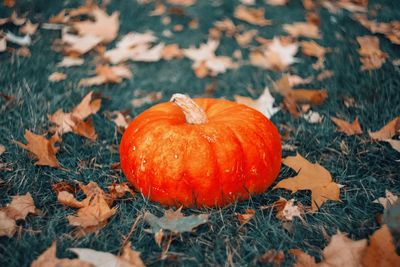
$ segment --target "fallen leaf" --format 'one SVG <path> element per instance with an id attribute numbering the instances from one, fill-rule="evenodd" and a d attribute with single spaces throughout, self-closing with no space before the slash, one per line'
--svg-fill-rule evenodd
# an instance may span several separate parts
<path id="1" fill-rule="evenodd" d="M 116 125 L 117 127 L 123 130 L 124 130 L 128 127 L 130 120 L 128 120 L 126 116 L 122 113 L 118 111 L 115 111 L 111 113 L 110 112 L 109 116 L 112 122 L 113 121 Z"/>
<path id="2" fill-rule="evenodd" d="M 86 86 L 101 85 L 107 83 L 121 83 L 123 79 L 124 78 L 128 79 L 132 78 L 132 74 L 128 67 L 123 65 L 114 66 L 102 65 L 97 65 L 96 68 L 96 76 L 88 78 L 81 79 L 79 82 L 79 86 Z"/>
<path id="3" fill-rule="evenodd" d="M 43 136 L 35 134 L 26 129 L 24 136 L 28 143 L 26 144 L 16 141 L 14 141 L 17 145 L 26 150 L 34 154 L 38 161 L 37 160 L 34 165 L 47 166 L 57 168 L 61 167 L 55 155 L 59 150 L 59 148 L 55 146 L 55 143 L 60 142 L 61 140 L 58 134 L 53 135 L 50 139 L 47 139 Z"/>
<path id="4" fill-rule="evenodd" d="M 394 44 L 400 45 L 400 21 L 393 21 L 385 23 L 383 22 L 378 23 L 376 20 L 372 21 L 368 20 L 368 17 L 363 14 L 358 14 L 354 15 L 354 17 L 358 22 L 369 30 L 373 33 L 379 33 L 384 35 Z"/>
<path id="5" fill-rule="evenodd" d="M 56 250 L 57 246 L 55 240 L 50 247 L 39 256 L 36 260 L 31 263 L 31 267 L 92 267 L 94 266 L 90 263 L 77 259 L 60 259 L 56 257 Z"/>
<path id="6" fill-rule="evenodd" d="M 6 151 L 6 147 L 5 146 L 0 144 L 0 156 Z"/>
<path id="7" fill-rule="evenodd" d="M 266 3 L 273 6 L 280 6 L 287 5 L 287 4 L 289 0 L 266 0 Z"/>
<path id="8" fill-rule="evenodd" d="M 195 0 L 167 0 L 167 3 L 174 5 L 190 6 L 194 4 L 197 1 Z"/>
<path id="9" fill-rule="evenodd" d="M 78 31 L 79 35 L 84 36 L 95 36 L 100 38 L 102 42 L 108 43 L 115 39 L 118 33 L 119 27 L 119 12 L 114 12 L 111 16 L 107 15 L 104 11 L 97 7 L 91 11 L 91 15 L 94 16 L 95 20 L 94 22 L 89 20 L 87 21 L 74 22 L 73 27 Z"/>
<path id="10" fill-rule="evenodd" d="M 80 248 L 70 248 L 69 250 L 78 255 L 79 260 L 90 264 L 90 266 L 99 267 L 103 266 L 128 267 L 145 267 L 145 265 L 141 259 L 140 256 L 141 253 L 134 250 L 132 250 L 130 241 L 124 247 L 122 251 L 121 255 L 117 256 L 113 254 L 106 252 L 97 251 L 92 249 Z"/>
<path id="11" fill-rule="evenodd" d="M 28 35 L 32 35 L 37 31 L 39 24 L 36 23 L 36 24 L 31 23 L 31 22 L 29 19 L 26 24 L 18 30 L 23 34 Z"/>
<path id="12" fill-rule="evenodd" d="M 64 80 L 68 77 L 67 76 L 65 73 L 57 72 L 53 72 L 50 76 L 49 74 L 48 80 L 52 82 L 56 82 Z"/>
<path id="13" fill-rule="evenodd" d="M 84 63 L 84 59 L 80 58 L 72 57 L 67 57 L 69 56 L 62 58 L 62 61 L 57 64 L 57 67 L 65 67 L 78 66 L 83 64 Z"/>
<path id="14" fill-rule="evenodd" d="M 374 140 L 388 142 L 392 147 L 394 149 L 399 152 L 400 152 L 400 140 L 392 139 L 395 136 L 400 134 L 400 116 L 399 116 L 392 120 L 378 131 L 374 132 L 369 131 L 369 133 L 370 137 Z"/>
<path id="15" fill-rule="evenodd" d="M 283 25 L 283 29 L 292 36 L 296 38 L 299 37 L 305 37 L 317 39 L 320 39 L 321 37 L 319 30 L 317 25 L 307 22 L 296 22 L 298 23 L 289 24 L 285 24 Z"/>
<path id="16" fill-rule="evenodd" d="M 346 121 L 335 117 L 331 117 L 331 120 L 336 124 L 338 128 L 337 130 L 344 133 L 348 136 L 357 135 L 364 133 L 363 132 L 359 123 L 358 117 L 356 117 L 352 124 Z"/>
<path id="17" fill-rule="evenodd" d="M 217 33 L 225 33 L 227 37 L 232 37 L 238 33 L 239 33 L 239 28 L 235 25 L 231 19 L 227 18 L 226 18 L 223 20 L 214 22 L 214 24 L 215 28 L 213 28 L 219 32 Z M 213 39 L 220 39 L 218 38 L 210 38 Z"/>
<path id="18" fill-rule="evenodd" d="M 362 258 L 362 266 L 366 267 L 385 266 L 397 266 L 400 261 L 400 256 L 396 254 L 396 249 L 393 238 L 387 225 L 382 225 L 381 228 L 374 232 L 374 234 L 369 238 L 370 242 Z"/>
<path id="19" fill-rule="evenodd" d="M 7 50 L 7 42 L 5 37 L 0 37 L 0 52 L 3 52 Z"/>
<path id="20" fill-rule="evenodd" d="M 235 38 L 240 47 L 247 47 L 248 44 L 251 43 L 251 42 L 256 35 L 257 35 L 258 31 L 253 29 L 245 32 L 241 34 L 237 34 L 236 33 Z"/>
<path id="21" fill-rule="evenodd" d="M 77 53 L 81 55 L 86 53 L 93 49 L 96 46 L 101 43 L 102 39 L 100 37 L 93 35 L 88 35 L 80 36 L 66 33 L 62 33 L 62 41 L 67 45 L 65 48 L 66 53 L 69 54 L 73 53 Z"/>
<path id="22" fill-rule="evenodd" d="M 297 75 L 287 75 L 288 83 L 289 81 L 289 86 L 292 87 L 302 84 L 308 84 L 312 82 L 313 80 L 313 78 L 311 77 L 303 78 Z"/>
<path id="23" fill-rule="evenodd" d="M 274 37 L 274 39 L 268 44 L 259 48 L 259 49 L 250 52 L 250 64 L 254 66 L 260 67 L 266 69 L 278 71 L 283 71 L 298 60 L 294 57 L 298 50 L 298 45 L 295 43 L 286 44 L 282 42 L 280 38 Z"/>
<path id="24" fill-rule="evenodd" d="M 253 98 L 236 95 L 234 97 L 236 102 L 253 108 L 259 111 L 263 114 L 268 118 L 270 118 L 281 109 L 278 107 L 273 107 L 275 100 L 270 93 L 268 87 L 265 87 L 263 94 L 256 100 L 251 99 Z"/>
<path id="25" fill-rule="evenodd" d="M 284 221 L 293 221 L 294 217 L 298 217 L 299 218 L 303 221 L 302 215 L 304 214 L 304 208 L 301 204 L 299 205 L 294 205 L 294 199 L 288 200 L 284 198 L 280 197 L 280 199 L 276 201 L 273 205 L 273 206 L 276 211 L 276 216 L 279 220 Z"/>
<path id="26" fill-rule="evenodd" d="M 80 232 L 84 235 L 102 229 L 107 223 L 109 218 L 117 212 L 116 208 L 111 208 L 108 201 L 112 202 L 112 200 L 96 183 L 91 181 L 86 185 L 80 184 L 80 187 L 86 196 L 84 200 L 80 201 L 76 200 L 74 196 L 70 193 L 65 191 L 59 192 L 57 196 L 63 205 L 66 205 L 78 209 L 75 215 L 71 215 L 67 216 L 68 220 L 70 224 L 77 227 L 76 232 Z"/>
<path id="27" fill-rule="evenodd" d="M 333 71 L 329 70 L 326 70 L 322 72 L 317 76 L 316 80 L 317 79 L 319 81 L 321 81 L 328 78 L 333 77 L 334 74 Z"/>
<path id="28" fill-rule="evenodd" d="M 273 189 L 280 188 L 290 190 L 293 194 L 299 190 L 311 190 L 312 194 L 312 211 L 316 211 L 318 209 L 328 200 L 340 201 L 340 185 L 333 182 L 331 174 L 323 167 L 317 163 L 313 164 L 308 161 L 299 154 L 295 156 L 290 156 L 282 160 L 282 163 L 297 172 L 296 176 L 285 179 L 279 182 Z"/>
<path id="29" fill-rule="evenodd" d="M 109 194 L 112 199 L 119 199 L 123 198 L 126 194 L 128 194 L 132 197 L 135 196 L 135 192 L 131 189 L 128 183 L 123 183 L 117 184 L 119 183 L 114 183 L 110 186 L 108 186 L 108 188 Z"/>
<path id="30" fill-rule="evenodd" d="M 158 101 L 162 99 L 162 92 L 151 92 L 153 93 L 149 93 L 145 96 L 140 98 L 136 98 L 131 101 L 132 106 L 136 108 L 140 107 L 146 104 L 150 104 Z"/>
<path id="31" fill-rule="evenodd" d="M 244 225 L 248 223 L 254 216 L 256 212 L 254 209 L 248 208 L 247 208 L 244 214 L 241 214 L 237 213 L 236 215 L 240 223 L 240 225 Z"/>
<path id="32" fill-rule="evenodd" d="M 322 68 L 324 67 L 325 55 L 327 51 L 327 49 L 321 46 L 317 43 L 314 41 L 303 41 L 302 43 L 301 41 L 302 51 L 305 56 L 315 57 L 318 59 L 317 63 L 313 64 L 313 68 L 317 70 Z"/>
<path id="33" fill-rule="evenodd" d="M 166 45 L 163 49 L 161 53 L 161 57 L 165 60 L 169 60 L 182 58 L 184 55 L 182 50 L 180 49 L 178 44 L 169 44 L 171 45 Z"/>
<path id="34" fill-rule="evenodd" d="M 386 189 L 385 192 L 385 197 L 381 197 L 373 201 L 373 203 L 377 203 L 382 205 L 384 207 L 384 211 L 385 210 L 389 208 L 394 205 L 394 204 L 398 202 L 400 203 L 399 198 L 398 196 L 393 194 L 393 193 Z"/>
<path id="35" fill-rule="evenodd" d="M 175 211 L 171 209 L 165 211 L 163 217 L 157 217 L 149 212 L 146 212 L 144 216 L 144 220 L 149 224 L 151 228 L 151 232 L 155 234 L 161 230 L 166 230 L 170 231 L 175 234 L 194 231 L 192 230 L 200 225 L 204 224 L 208 222 L 208 215 L 206 214 L 195 215 L 185 216 L 181 213 L 181 208 Z"/>
<path id="36" fill-rule="evenodd" d="M 281 265 L 285 258 L 285 255 L 283 251 L 281 250 L 278 251 L 274 250 L 268 250 L 270 251 L 266 251 L 258 260 L 260 263 L 265 264 L 271 264 L 275 267 L 277 266 L 281 266 Z"/>
<path id="37" fill-rule="evenodd" d="M 303 118 L 308 122 L 312 124 L 322 123 L 324 116 L 322 116 L 317 112 L 309 110 L 308 113 L 303 114 Z"/>
<path id="38" fill-rule="evenodd" d="M 363 254 L 363 253 L 367 246 L 367 240 L 365 239 L 355 241 L 349 238 L 344 234 L 339 232 L 334 235 L 328 245 L 324 249 L 322 253 L 323 260 L 319 263 L 315 263 L 315 258 L 305 253 L 299 249 L 293 249 L 289 250 L 289 253 L 295 256 L 296 260 L 295 267 L 340 267 L 344 266 L 353 267 L 359 267 Z"/>
<path id="39" fill-rule="evenodd" d="M 271 21 L 264 18 L 265 11 L 264 8 L 250 8 L 243 5 L 238 5 L 240 6 L 237 6 L 234 12 L 235 19 L 236 18 L 252 24 L 260 26 L 266 26 L 271 24 Z"/>
<path id="40" fill-rule="evenodd" d="M 54 114 L 48 116 L 50 122 L 56 125 L 52 129 L 51 127 L 51 131 L 57 133 L 61 135 L 65 133 L 72 132 L 93 140 L 97 139 L 97 136 L 91 120 L 84 120 L 89 116 L 96 113 L 100 109 L 101 103 L 101 99 L 92 99 L 93 93 L 92 91 L 87 94 L 77 106 L 71 112 L 67 113 L 63 112 L 62 109 L 57 110 Z"/>
<path id="41" fill-rule="evenodd" d="M 379 39 L 374 36 L 362 36 L 356 38 L 360 46 L 360 48 L 358 51 L 361 57 L 360 60 L 362 64 L 361 69 L 363 71 L 368 70 L 379 69 L 385 63 L 387 58 L 388 58 L 388 54 L 381 51 L 379 47 Z"/>
<path id="42" fill-rule="evenodd" d="M 25 220 L 26 216 L 31 213 L 32 214 L 36 214 L 36 208 L 32 197 L 30 193 L 24 194 L 26 195 L 21 195 L 13 196 L 11 203 L 0 209 L 0 236 L 6 236 L 11 237 L 15 234 L 16 230 L 16 220 Z"/>

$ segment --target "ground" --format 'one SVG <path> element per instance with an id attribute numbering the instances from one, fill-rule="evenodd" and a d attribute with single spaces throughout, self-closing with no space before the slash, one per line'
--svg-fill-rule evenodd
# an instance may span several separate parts
<path id="1" fill-rule="evenodd" d="M 142 220 L 129 239 L 147 265 L 160 266 L 225 265 L 232 261 L 236 267 L 255 263 L 263 253 L 271 249 L 287 251 L 291 248 L 299 248 L 318 258 L 328 241 L 323 235 L 331 236 L 339 230 L 348 233 L 352 239 L 366 238 L 378 228 L 375 216 L 384 209 L 371 201 L 384 195 L 385 188 L 400 194 L 399 169 L 400 154 L 385 143 L 370 142 L 367 130 L 377 130 L 400 113 L 400 67 L 390 64 L 392 60 L 400 57 L 400 48 L 380 35 L 381 49 L 389 55 L 389 60 L 378 70 L 361 72 L 355 37 L 372 34 L 352 19 L 349 12 L 341 11 L 334 16 L 325 9 L 320 9 L 322 38 L 319 43 L 334 50 L 326 55 L 326 68 L 335 72 L 333 77 L 307 86 L 311 88 L 325 88 L 329 94 L 327 102 L 313 109 L 326 117 L 321 124 L 310 124 L 303 119 L 294 118 L 283 110 L 271 118 L 276 125 L 286 124 L 294 129 L 287 143 L 298 147 L 297 151 L 312 162 L 318 162 L 332 173 L 334 181 L 345 186 L 341 191 L 341 202 L 327 202 L 317 213 L 306 215 L 303 222 L 296 219 L 288 232 L 270 209 L 259 211 L 258 206 L 271 204 L 280 197 L 295 198 L 304 204 L 310 204 L 310 191 L 301 191 L 292 195 L 286 190 L 268 190 L 263 194 L 227 207 L 210 209 L 183 209 L 184 214 L 210 213 L 210 221 L 192 233 L 186 233 L 172 242 L 169 251 L 177 254 L 177 259 L 159 261 L 160 250 L 151 234 L 144 232 L 148 226 Z M 94 92 L 101 92 L 104 98 L 101 110 L 94 117 L 94 124 L 98 133 L 98 140 L 93 142 L 73 134 L 64 135 L 62 147 L 57 156 L 64 169 L 35 166 L 25 151 L 14 144 L 13 140 L 22 141 L 25 129 L 43 134 L 49 126 L 47 116 L 62 107 L 66 112 L 77 104 L 92 88 L 77 87 L 79 79 L 90 75 L 94 68 L 90 61 L 81 67 L 64 69 L 69 79 L 58 83 L 50 83 L 47 78 L 56 69 L 55 65 L 63 56 L 51 50 L 52 41 L 59 36 L 59 32 L 41 29 L 33 38 L 31 57 L 25 58 L 8 53 L 0 54 L 0 92 L 16 97 L 9 105 L 0 99 L 0 143 L 8 149 L 1 157 L 2 162 L 12 163 L 12 171 L 0 171 L 0 178 L 5 181 L 0 186 L 0 207 L 10 202 L 11 196 L 30 192 L 42 214 L 29 217 L 22 223 L 24 230 L 12 238 L 0 237 L 0 266 L 27 266 L 57 239 L 59 257 L 73 257 L 67 248 L 82 247 L 116 253 L 138 215 L 148 211 L 161 216 L 164 208 L 141 197 L 119 201 L 117 214 L 112 217 L 108 225 L 98 233 L 77 239 L 71 237 L 72 228 L 65 217 L 73 210 L 60 206 L 51 187 L 53 183 L 63 180 L 95 181 L 103 188 L 115 181 L 126 181 L 122 173 L 110 170 L 110 164 L 119 161 L 119 155 L 111 147 L 118 146 L 121 136 L 114 124 L 105 117 L 105 111 L 130 109 L 130 115 L 134 117 L 152 104 L 133 109 L 130 103 L 135 91 L 163 91 L 162 101 L 167 101 L 173 93 L 182 92 L 194 96 L 202 95 L 207 84 L 217 79 L 219 85 L 213 96 L 232 99 L 235 94 L 258 97 L 266 86 L 272 87 L 272 81 L 279 78 L 281 74 L 246 65 L 212 78 L 199 79 L 194 74 L 188 59 L 147 63 L 128 63 L 135 77 L 120 84 L 95 87 Z M 200 44 L 207 40 L 208 29 L 218 20 L 229 17 L 238 22 L 232 15 L 237 1 L 201 1 L 186 10 L 191 16 L 199 18 L 200 26 L 195 30 L 186 28 L 172 38 L 161 37 L 165 27 L 158 17 L 149 17 L 148 13 L 155 5 L 140 5 L 135 1 L 112 1 L 107 11 L 119 10 L 121 14 L 120 36 L 131 31 L 142 32 L 152 29 L 165 43 L 178 43 L 183 47 Z M 281 24 L 304 20 L 304 10 L 301 1 L 291 0 L 289 5 L 284 7 L 266 7 L 267 17 L 273 21 L 273 26 L 257 27 L 242 23 L 249 28 L 258 28 L 260 36 L 271 38 L 276 35 L 284 35 Z M 25 13 L 36 22 L 45 22 L 64 7 L 76 7 L 82 3 L 75 1 L 37 1 L 18 1 L 15 8 L 20 15 Z M 348 137 L 337 131 L 329 116 L 336 116 L 352 121 L 357 115 L 364 131 L 362 135 Z M 370 6 L 381 4 L 377 19 L 381 21 L 399 20 L 400 6 L 396 1 L 370 1 Z M 315 61 L 299 54 L 300 62 L 291 67 L 290 72 L 305 77 L 316 73 L 310 64 Z M 223 37 L 216 54 L 229 55 L 238 47 L 235 40 Z M 258 210 L 255 216 L 248 224 L 240 227 L 235 213 L 242 213 L 248 207 Z M 346 108 L 342 97 L 354 97 L 356 107 Z M 278 181 L 293 174 L 288 168 L 282 167 Z M 187 17 L 172 16 L 173 23 L 186 23 Z M 287 253 L 283 266 L 290 266 L 295 260 Z M 11 11 L 1 6 L 0 17 L 10 16 Z M 340 147 L 342 141 L 348 146 L 348 154 L 342 153 Z M 284 151 L 284 157 L 294 152 Z M 7 30 L 14 31 L 13 26 L 8 26 Z M 247 88 L 254 89 L 253 96 Z M 262 1 L 257 1 L 259 6 L 264 5 Z"/>

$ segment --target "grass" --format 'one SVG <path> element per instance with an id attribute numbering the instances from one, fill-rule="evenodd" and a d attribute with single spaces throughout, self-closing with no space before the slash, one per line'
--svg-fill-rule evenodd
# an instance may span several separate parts
<path id="1" fill-rule="evenodd" d="M 356 37 L 371 34 L 352 19 L 347 11 L 333 15 L 321 8 L 321 30 L 324 37 L 319 43 L 334 50 L 326 56 L 326 68 L 334 72 L 334 77 L 308 86 L 328 89 L 329 97 L 323 105 L 314 109 L 326 117 L 322 124 L 312 125 L 301 119 L 295 119 L 285 112 L 278 113 L 271 120 L 278 126 L 285 124 L 295 129 L 286 143 L 298 146 L 297 151 L 312 162 L 318 162 L 331 172 L 335 181 L 345 186 L 341 191 L 342 202 L 328 202 L 315 215 L 305 215 L 305 223 L 295 219 L 288 232 L 270 210 L 258 211 L 259 205 L 270 205 L 280 197 L 295 198 L 304 204 L 310 204 L 310 192 L 302 191 L 292 195 L 283 190 L 270 190 L 249 200 L 219 209 L 185 209 L 184 214 L 210 213 L 210 222 L 191 233 L 184 234 L 172 242 L 169 251 L 177 254 L 177 259 L 159 261 L 161 249 L 156 245 L 153 236 L 143 231 L 148 227 L 142 220 L 130 238 L 136 250 L 140 251 L 146 264 L 153 266 L 229 265 L 232 261 L 236 267 L 257 263 L 257 259 L 266 251 L 272 249 L 287 251 L 291 248 L 299 248 L 317 257 L 328 242 L 324 237 L 325 232 L 330 236 L 338 231 L 347 232 L 352 239 L 366 238 L 379 227 L 374 216 L 384 208 L 371 202 L 384 194 L 385 188 L 400 194 L 399 160 L 400 154 L 384 143 L 371 143 L 366 130 L 377 130 L 394 117 L 400 114 L 400 69 L 389 62 L 400 57 L 399 47 L 380 36 L 381 49 L 390 55 L 388 61 L 380 70 L 361 72 Z M 13 144 L 11 140 L 23 140 L 24 129 L 43 134 L 49 126 L 47 116 L 60 108 L 68 110 L 77 104 L 90 89 L 77 87 L 79 79 L 90 75 L 94 68 L 89 55 L 84 66 L 61 70 L 68 74 L 68 79 L 58 83 L 49 83 L 47 79 L 62 56 L 50 49 L 52 41 L 59 36 L 59 32 L 42 30 L 33 36 L 34 44 L 30 47 L 32 56 L 24 59 L 8 53 L 0 54 L 0 92 L 16 97 L 11 103 L 0 102 L 0 144 L 6 145 L 7 151 L 0 160 L 12 164 L 12 171 L 1 171 L 0 176 L 5 182 L 0 188 L 0 205 L 9 203 L 12 195 L 31 193 L 37 206 L 43 213 L 39 216 L 28 216 L 25 222 L 19 223 L 24 229 L 12 238 L 0 237 L 0 266 L 27 266 L 56 239 L 58 244 L 57 257 L 73 257 L 67 248 L 82 247 L 117 253 L 137 216 L 148 211 L 160 216 L 165 209 L 158 204 L 149 202 L 140 196 L 118 202 L 118 212 L 100 233 L 77 239 L 71 237 L 72 228 L 65 217 L 73 211 L 58 204 L 51 188 L 53 183 L 63 180 L 96 181 L 103 189 L 113 181 L 126 181 L 121 173 L 110 170 L 110 165 L 120 159 L 113 147 L 118 146 L 121 137 L 116 128 L 104 115 L 104 111 L 130 109 L 133 117 L 149 106 L 133 109 L 127 100 L 132 99 L 135 91 L 162 91 L 166 102 L 173 92 L 183 92 L 195 96 L 202 95 L 205 87 L 213 78 L 197 79 L 192 72 L 190 61 L 186 59 L 153 63 L 128 63 L 135 77 L 117 85 L 107 85 L 94 88 L 96 92 L 101 92 L 105 98 L 100 112 L 93 117 L 99 140 L 93 142 L 72 134 L 63 135 L 62 149 L 57 156 L 66 171 L 35 166 L 25 151 Z M 200 27 L 196 30 L 186 29 L 169 39 L 161 36 L 164 27 L 159 18 L 147 16 L 153 5 L 139 5 L 134 1 L 112 1 L 108 11 L 121 10 L 120 36 L 131 31 L 153 30 L 165 43 L 179 43 L 183 48 L 207 41 L 207 33 L 214 21 L 232 16 L 236 1 L 201 1 L 186 10 L 190 16 L 200 18 Z M 235 94 L 257 97 L 279 74 L 248 66 L 217 76 L 218 86 L 214 96 L 232 99 Z M 268 38 L 283 34 L 281 24 L 304 20 L 304 11 L 300 1 L 291 0 L 288 7 L 267 7 L 267 17 L 274 21 L 274 25 L 259 29 L 259 35 Z M 18 1 L 16 9 L 20 15 L 25 12 L 36 22 L 43 22 L 63 8 L 79 6 L 79 1 L 32 1 Z M 348 138 L 336 130 L 329 116 L 337 116 L 351 121 L 358 115 L 365 134 Z M 371 8 L 379 3 L 378 20 L 388 21 L 400 18 L 400 10 L 395 1 L 370 1 Z M 290 71 L 303 77 L 316 74 L 311 65 L 314 61 L 298 53 L 301 63 L 293 65 Z M 240 228 L 234 212 L 243 212 L 248 207 L 256 209 L 258 214 L 246 225 Z M 217 54 L 229 55 L 238 48 L 234 40 L 223 37 Z M 353 97 L 358 105 L 354 108 L 345 108 L 342 98 L 346 96 Z M 173 24 L 186 23 L 190 18 L 172 16 Z M 294 173 L 283 166 L 278 181 Z M 7 17 L 12 12 L 1 6 L 0 17 Z M 349 154 L 342 154 L 340 147 L 341 142 L 348 146 Z M 287 254 L 283 266 L 290 266 L 294 260 Z M 7 25 L 6 29 L 17 33 L 17 28 Z M 248 29 L 257 27 L 242 23 Z M 255 89 L 253 96 L 247 87 Z"/>

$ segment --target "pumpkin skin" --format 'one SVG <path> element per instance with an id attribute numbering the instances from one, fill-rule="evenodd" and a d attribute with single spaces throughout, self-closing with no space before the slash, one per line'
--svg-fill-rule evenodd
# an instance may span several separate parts
<path id="1" fill-rule="evenodd" d="M 172 102 L 158 104 L 148 109 L 136 117 L 130 124 L 123 135 L 120 146 L 120 157 L 122 169 L 128 180 L 146 197 L 167 206 L 204 207 L 222 206 L 238 200 L 248 199 L 252 194 L 258 194 L 263 192 L 271 185 L 278 175 L 281 164 L 281 143 L 279 134 L 275 126 L 261 113 L 247 106 L 226 100 L 205 98 L 198 98 L 193 101 L 203 109 L 207 117 L 208 121 L 202 124 L 188 124 L 182 109 Z"/>

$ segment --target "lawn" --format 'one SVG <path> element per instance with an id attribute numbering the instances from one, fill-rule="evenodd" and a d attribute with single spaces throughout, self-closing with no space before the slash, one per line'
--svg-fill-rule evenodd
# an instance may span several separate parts
<path id="1" fill-rule="evenodd" d="M 286 254 L 282 266 L 292 266 L 295 260 L 287 251 L 297 247 L 320 260 L 322 250 L 337 231 L 348 233 L 348 237 L 355 240 L 367 238 L 380 227 L 378 218 L 383 212 L 383 206 L 372 202 L 385 194 L 386 188 L 395 194 L 400 194 L 400 154 L 387 143 L 372 141 L 367 131 L 376 131 L 400 114 L 400 66 L 391 63 L 400 57 L 400 46 L 392 43 L 382 35 L 377 34 L 381 50 L 388 54 L 386 62 L 378 69 L 362 72 L 356 37 L 373 34 L 353 19 L 351 11 L 339 10 L 335 15 L 324 8 L 316 8 L 321 20 L 320 27 L 322 38 L 316 41 L 322 46 L 331 48 L 325 59 L 325 69 L 333 71 L 333 76 L 301 87 L 327 90 L 328 97 L 323 104 L 311 108 L 324 117 L 321 123 L 311 124 L 303 118 L 296 118 L 284 109 L 270 118 L 283 136 L 286 129 L 292 129 L 283 144 L 294 146 L 294 151 L 283 150 L 283 157 L 295 155 L 296 151 L 313 163 L 317 162 L 330 172 L 335 182 L 344 186 L 340 190 L 340 201 L 327 201 L 316 213 L 306 213 L 301 221 L 298 217 L 289 223 L 278 220 L 273 209 L 260 209 L 261 206 L 271 205 L 281 197 L 288 199 L 294 198 L 304 205 L 311 205 L 311 191 L 303 190 L 292 194 L 287 190 L 270 188 L 261 195 L 220 208 L 182 209 L 184 215 L 209 214 L 209 221 L 189 233 L 184 233 L 174 238 L 169 247 L 167 259 L 160 259 L 162 249 L 156 243 L 153 235 L 145 231 L 150 226 L 141 218 L 132 233 L 128 236 L 134 221 L 148 211 L 160 217 L 166 208 L 143 197 L 139 194 L 116 201 L 117 211 L 104 228 L 95 233 L 78 238 L 72 236 L 73 227 L 66 218 L 75 211 L 60 204 L 51 186 L 59 181 L 87 183 L 94 180 L 103 189 L 114 182 L 127 182 L 123 172 L 110 166 L 119 161 L 118 148 L 122 134 L 107 116 L 108 112 L 128 110 L 131 119 L 156 103 L 148 103 L 138 107 L 132 107 L 131 99 L 154 92 L 162 92 L 162 98 L 155 102 L 166 102 L 175 93 L 184 93 L 194 97 L 204 96 L 206 87 L 215 81 L 217 85 L 211 97 L 233 100 L 235 95 L 258 98 L 266 87 L 273 88 L 273 82 L 281 78 L 282 72 L 263 69 L 246 63 L 213 77 L 197 78 L 191 67 L 192 62 L 186 58 L 153 62 L 126 62 L 134 77 L 115 84 L 106 84 L 92 87 L 78 86 L 79 80 L 90 76 L 94 73 L 96 57 L 93 52 L 87 54 L 83 65 L 71 68 L 55 67 L 63 56 L 52 49 L 53 40 L 60 37 L 60 31 L 40 28 L 32 37 L 29 57 L 18 56 L 15 51 L 0 52 L 0 143 L 7 149 L 0 157 L 0 207 L 10 203 L 12 196 L 30 192 L 40 212 L 19 222 L 20 228 L 13 237 L 0 237 L 0 266 L 28 266 L 56 240 L 58 258 L 75 257 L 67 248 L 75 247 L 88 248 L 117 254 L 127 235 L 135 250 L 140 252 L 144 263 L 149 266 L 234 266 L 263 265 L 258 259 L 269 250 L 281 250 Z M 255 26 L 239 20 L 232 15 L 239 1 L 198 1 L 193 5 L 185 8 L 185 15 L 172 14 L 170 25 L 164 25 L 159 16 L 148 16 L 155 3 L 141 4 L 134 0 L 122 1 L 113 0 L 107 6 L 107 12 L 120 11 L 120 25 L 118 37 L 106 47 L 111 48 L 125 33 L 152 31 L 163 42 L 186 48 L 207 42 L 209 29 L 218 21 L 228 17 L 246 30 L 258 29 L 257 35 L 268 39 L 287 34 L 282 28 L 283 24 L 304 21 L 306 12 L 301 1 L 291 0 L 287 6 L 270 6 L 259 0 L 255 6 L 265 8 L 267 18 L 274 22 L 269 26 Z M 69 111 L 91 90 L 102 95 L 101 110 L 92 116 L 97 135 L 95 141 L 70 133 L 62 136 L 62 142 L 57 156 L 62 168 L 54 168 L 34 165 L 35 160 L 24 150 L 17 146 L 14 141 L 26 143 L 24 137 L 25 129 L 37 134 L 45 134 L 50 126 L 48 115 L 60 110 Z M 12 9 L 0 5 L 0 18 L 9 17 L 13 10 L 37 23 L 44 23 L 63 9 L 81 6 L 81 1 L 63 1 L 28 0 L 18 1 Z M 378 21 L 387 22 L 400 19 L 400 4 L 390 0 L 375 1 L 369 0 L 370 14 L 375 13 Z M 296 56 L 299 60 L 285 72 L 303 77 L 316 76 L 320 73 L 311 66 L 316 60 L 305 56 L 299 51 Z M 348 136 L 338 131 L 331 119 L 332 115 L 351 122 L 358 116 L 363 132 L 359 135 Z M 240 48 L 234 38 L 222 36 L 216 55 L 230 55 L 239 48 L 245 60 L 249 57 L 249 48 Z M 241 226 L 236 213 L 244 213 L 248 207 L 257 212 L 247 224 Z M 173 25 L 179 24 L 186 25 L 193 17 L 200 21 L 196 30 L 185 26 L 182 31 L 173 31 Z M 67 73 L 67 79 L 59 82 L 49 82 L 48 76 L 55 71 Z M 283 166 L 275 183 L 295 174 L 290 168 Z M 4 24 L 0 30 L 18 33 L 18 25 Z M 353 98 L 356 105 L 347 108 L 343 100 Z M 169 28 L 174 35 L 168 38 L 161 33 Z M 400 232 L 400 221 L 391 225 L 394 231 Z M 274 92 L 278 106 L 282 103 L 282 96 Z M 13 97 L 10 102 L 4 96 Z"/>

